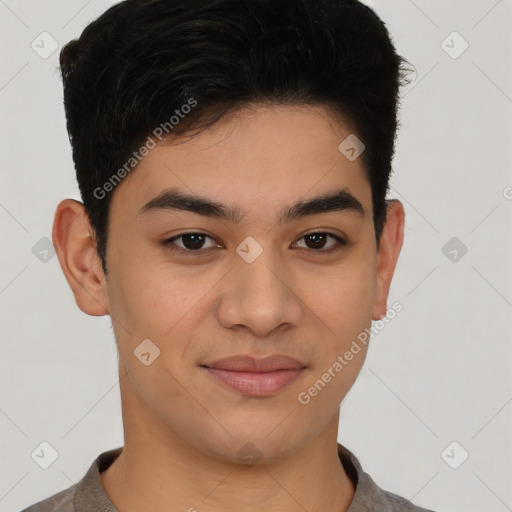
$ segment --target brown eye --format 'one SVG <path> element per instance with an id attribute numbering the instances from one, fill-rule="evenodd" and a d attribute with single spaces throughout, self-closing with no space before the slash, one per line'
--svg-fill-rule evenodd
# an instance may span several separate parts
<path id="1" fill-rule="evenodd" d="M 176 252 L 189 255 L 193 255 L 203 253 L 208 249 L 215 247 L 215 244 L 205 249 L 204 245 L 206 240 L 209 239 L 215 242 L 213 238 L 205 233 L 195 232 L 184 233 L 163 241 L 162 244 L 170 250 Z M 182 247 L 174 241 L 181 239 Z"/>
<path id="2" fill-rule="evenodd" d="M 312 233 L 314 234 L 307 235 L 304 237 L 306 241 L 306 246 L 307 244 L 308 248 L 315 249 L 322 249 L 325 245 L 328 237 L 329 236 L 324 233 Z"/>
<path id="3" fill-rule="evenodd" d="M 306 246 L 305 248 L 315 252 L 329 252 L 337 250 L 341 248 L 347 243 L 340 237 L 331 233 L 325 232 L 313 232 L 303 236 L 300 240 L 306 240 Z M 327 249 L 325 249 L 327 243 L 330 237 L 334 242 L 327 246 Z"/>
<path id="4" fill-rule="evenodd" d="M 201 249 L 203 246 L 206 238 L 205 235 L 197 233 L 192 233 L 190 234 L 186 234 L 179 237 L 183 240 L 183 244 L 186 249 L 193 250 Z"/>

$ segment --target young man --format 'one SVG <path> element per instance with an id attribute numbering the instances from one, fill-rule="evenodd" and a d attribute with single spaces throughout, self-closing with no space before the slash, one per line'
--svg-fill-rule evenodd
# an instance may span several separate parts
<path id="1" fill-rule="evenodd" d="M 365 360 L 368 342 L 361 334 L 388 313 L 388 292 L 403 240 L 404 210 L 399 200 L 385 201 L 396 133 L 399 86 L 403 83 L 404 59 L 397 55 L 384 24 L 371 9 L 353 0 L 126 0 L 111 8 L 61 51 L 61 63 L 68 128 L 83 203 L 66 198 L 57 208 L 52 237 L 64 273 L 80 309 L 89 315 L 110 315 L 118 349 L 125 446 L 100 454 L 80 482 L 25 510 L 32 512 L 120 512 L 317 511 L 425 511 L 406 499 L 381 489 L 362 468 L 355 455 L 337 442 L 340 403 L 351 388 Z"/>

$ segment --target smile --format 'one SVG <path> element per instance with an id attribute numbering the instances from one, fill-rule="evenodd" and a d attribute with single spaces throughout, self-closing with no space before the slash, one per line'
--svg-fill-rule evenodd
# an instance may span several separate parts
<path id="1" fill-rule="evenodd" d="M 236 371 L 217 368 L 206 367 L 202 367 L 213 379 L 229 388 L 247 396 L 269 396 L 279 391 L 298 378 L 305 368 L 282 369 L 265 372 L 243 371 Z"/>

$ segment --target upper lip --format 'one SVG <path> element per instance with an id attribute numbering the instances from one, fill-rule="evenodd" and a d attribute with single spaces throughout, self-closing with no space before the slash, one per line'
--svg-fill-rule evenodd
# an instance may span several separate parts
<path id="1" fill-rule="evenodd" d="M 270 372 L 279 370 L 296 369 L 305 368 L 305 365 L 296 359 L 283 355 L 271 355 L 261 359 L 257 359 L 248 355 L 238 355 L 225 358 L 203 365 L 207 367 L 233 371 L 248 372 Z"/>

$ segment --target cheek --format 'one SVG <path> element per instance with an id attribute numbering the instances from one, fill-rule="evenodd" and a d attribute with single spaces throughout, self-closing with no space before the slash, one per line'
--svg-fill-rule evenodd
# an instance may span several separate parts
<path id="1" fill-rule="evenodd" d="M 375 294 L 375 258 L 358 256 L 336 267 L 316 281 L 315 290 L 308 301 L 315 313 L 313 317 L 316 324 L 315 335 L 317 339 L 314 358 L 316 362 L 312 370 L 312 382 L 320 381 L 319 386 L 326 385 L 318 402 L 329 402 L 335 404 L 343 398 L 354 382 L 365 360 L 367 349 L 366 330 L 370 328 Z"/>
<path id="2" fill-rule="evenodd" d="M 208 272 L 197 269 L 194 275 L 185 275 L 169 265 L 157 265 L 151 270 L 146 269 L 130 273 L 130 266 L 126 265 L 115 277 L 115 288 L 110 291 L 112 317 L 118 319 L 123 328 L 116 328 L 116 338 L 119 349 L 125 356 L 125 361 L 133 358 L 133 352 L 143 340 L 149 339 L 160 349 L 159 364 L 175 373 L 178 360 L 179 366 L 189 358 L 193 359 L 194 355 L 188 356 L 188 351 L 198 343 L 197 334 L 208 312 L 209 302 L 208 290 L 212 290 L 222 275 L 217 272 Z"/>
<path id="3" fill-rule="evenodd" d="M 112 298 L 114 313 L 122 317 L 126 323 L 130 326 L 130 330 L 146 336 L 152 335 L 160 337 L 165 335 L 177 322 L 191 304 L 195 296 L 193 287 L 170 268 L 143 268 L 128 261 L 114 278 L 115 287 L 110 294 Z"/>
<path id="4" fill-rule="evenodd" d="M 176 277 L 173 271 L 169 270 L 131 272 L 128 265 L 116 277 L 115 286 L 110 293 L 112 300 L 111 316 L 120 321 L 114 322 L 116 342 L 124 364 L 131 373 L 130 379 L 133 386 L 157 411 L 168 397 L 172 396 L 175 404 L 180 404 L 178 409 L 184 411 L 191 406 L 188 395 L 179 384 L 183 379 L 180 373 L 184 351 L 190 342 L 190 336 L 187 330 L 194 313 L 195 308 L 202 295 L 187 279 Z M 143 359 L 143 353 L 149 353 L 149 364 L 145 366 Z"/>
<path id="5" fill-rule="evenodd" d="M 374 281 L 369 269 L 363 266 L 335 272 L 320 286 L 316 287 L 317 291 L 312 299 L 315 326 L 313 330 L 315 339 L 311 346 L 315 347 L 310 375 L 296 399 L 305 406 L 304 413 L 315 417 L 318 424 L 326 424 L 336 414 L 336 410 L 353 385 L 364 363 L 368 348 L 367 330 L 371 327 L 371 318 L 374 294 Z"/>
<path id="6" fill-rule="evenodd" d="M 317 315 L 334 333 L 345 334 L 352 328 L 363 327 L 370 321 L 375 300 L 376 276 L 374 259 L 366 257 L 366 259 L 354 257 L 331 269 L 326 273 L 315 275 L 314 282 L 313 292 L 309 293 L 308 303 Z"/>

